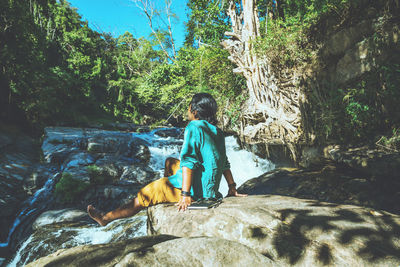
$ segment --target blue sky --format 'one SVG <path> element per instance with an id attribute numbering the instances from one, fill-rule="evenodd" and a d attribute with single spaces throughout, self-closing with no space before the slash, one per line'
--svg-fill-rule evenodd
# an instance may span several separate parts
<path id="1" fill-rule="evenodd" d="M 87 20 L 91 28 L 98 31 L 110 32 L 115 37 L 116 37 L 128 31 L 132 33 L 135 38 L 143 37 L 147 38 L 151 32 L 147 19 L 140 9 L 136 7 L 132 1 L 128 0 L 67 0 L 73 7 L 77 8 L 78 13 L 82 16 L 83 20 Z M 188 10 L 186 6 L 187 0 L 173 0 L 172 7 L 172 12 L 178 16 L 179 20 L 173 22 L 173 34 L 177 48 L 183 46 L 185 30 L 184 24 L 188 19 Z M 165 0 L 152 0 L 159 5 L 163 4 Z"/>

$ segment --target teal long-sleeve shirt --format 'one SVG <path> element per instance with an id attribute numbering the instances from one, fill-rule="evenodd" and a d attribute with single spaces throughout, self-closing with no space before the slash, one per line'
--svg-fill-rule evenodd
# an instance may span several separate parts
<path id="1" fill-rule="evenodd" d="M 186 167 L 193 170 L 193 175 L 191 192 L 194 199 L 205 198 L 219 198 L 223 196 L 218 191 L 223 171 L 230 169 L 230 164 L 227 158 L 226 153 L 225 140 L 223 132 L 217 127 L 209 123 L 205 120 L 192 120 L 185 129 L 184 139 L 180 155 L 180 168 L 175 175 L 168 177 L 172 185 L 177 188 L 182 188 L 182 167 Z"/>

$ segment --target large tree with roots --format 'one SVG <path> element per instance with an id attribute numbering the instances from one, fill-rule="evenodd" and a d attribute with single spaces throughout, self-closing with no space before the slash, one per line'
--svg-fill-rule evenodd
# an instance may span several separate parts
<path id="1" fill-rule="evenodd" d="M 226 32 L 225 35 L 232 37 L 222 42 L 223 47 L 229 51 L 230 55 L 229 59 L 238 66 L 233 72 L 243 75 L 246 79 L 249 92 L 249 99 L 242 114 L 242 125 L 248 125 L 241 129 L 242 135 L 246 137 L 249 141 L 256 139 L 268 140 L 269 144 L 284 144 L 288 146 L 291 151 L 294 158 L 296 157 L 295 146 L 299 141 L 303 135 L 300 107 L 304 99 L 304 96 L 297 87 L 291 86 L 286 87 L 280 82 L 278 87 L 277 79 L 271 71 L 270 65 L 267 58 L 256 54 L 254 44 L 255 39 L 260 36 L 260 26 L 257 8 L 256 0 L 243 0 L 240 7 L 241 12 L 237 11 L 238 6 L 231 0 L 228 12 L 232 25 L 232 32 Z M 292 77 L 286 77 L 287 80 L 292 84 Z M 280 77 L 280 81 L 286 78 Z"/>

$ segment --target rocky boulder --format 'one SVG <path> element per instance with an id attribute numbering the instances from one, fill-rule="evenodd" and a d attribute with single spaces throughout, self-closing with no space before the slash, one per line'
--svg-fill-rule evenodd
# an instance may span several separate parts
<path id="1" fill-rule="evenodd" d="M 182 137 L 183 139 L 183 129 L 175 128 L 171 129 L 163 128 L 164 129 L 159 129 L 154 131 L 154 134 L 161 137 L 173 137 L 177 138 Z"/>
<path id="2" fill-rule="evenodd" d="M 204 210 L 192 210 L 184 212 L 177 212 L 176 207 L 168 204 L 154 206 L 148 209 L 148 228 L 149 234 L 166 234 L 184 237 L 204 236 L 221 238 L 241 243 L 268 257 L 278 264 L 300 266 L 321 266 L 325 265 L 346 266 L 398 266 L 400 262 L 400 216 L 381 211 L 349 205 L 341 205 L 311 200 L 298 199 L 284 196 L 261 195 L 242 198 L 227 198 L 216 208 Z"/>
<path id="3" fill-rule="evenodd" d="M 89 217 L 85 211 L 72 209 L 65 209 L 61 210 L 53 210 L 45 212 L 37 218 L 33 224 L 33 232 L 21 245 L 11 262 L 10 266 L 23 266 L 30 262 L 55 252 L 58 250 L 70 248 L 88 244 L 105 244 L 112 246 L 117 242 L 132 239 L 136 237 L 145 235 L 146 231 L 146 213 L 142 212 L 133 217 L 125 219 L 117 220 L 104 227 L 100 227 Z"/>
<path id="4" fill-rule="evenodd" d="M 53 225 L 63 223 L 65 224 L 70 223 L 75 223 L 84 221 L 85 222 L 91 222 L 91 220 L 88 215 L 87 212 L 80 210 L 73 209 L 69 209 L 57 210 L 53 210 L 47 211 L 41 214 L 35 221 L 32 226 L 33 230 L 37 230 L 44 227 L 49 225 Z"/>
<path id="5" fill-rule="evenodd" d="M 376 178 L 383 177 L 389 177 L 398 178 L 400 171 L 400 152 L 390 152 L 374 147 L 362 146 L 364 147 L 347 148 L 343 148 L 337 145 L 335 146 L 329 146 L 324 149 L 324 157 L 341 164 L 343 164 Z"/>
<path id="6" fill-rule="evenodd" d="M 125 185 L 99 185 L 91 187 L 87 190 L 82 198 L 76 201 L 76 206 L 83 209 L 87 207 L 88 204 L 92 204 L 98 208 L 102 210 L 108 211 L 117 208 L 133 199 L 142 186 L 137 184 L 129 184 Z"/>
<path id="7" fill-rule="evenodd" d="M 51 265 L 74 266 L 165 266 L 250 266 L 277 266 L 270 259 L 239 243 L 222 239 L 209 237 L 189 238 L 177 238 L 173 236 L 163 235 L 138 238 L 126 241 L 110 244 L 82 246 L 60 251 L 31 263 L 26 266 L 43 266 Z"/>
<path id="8" fill-rule="evenodd" d="M 23 184 L 24 191 L 30 196 L 32 196 L 36 191 L 44 186 L 47 181 L 51 177 L 56 173 L 56 169 L 54 165 L 50 164 L 36 164 L 32 166 L 31 167 L 31 171 L 32 170 L 29 175 L 25 176 L 25 178 Z"/>
<path id="9" fill-rule="evenodd" d="M 36 166 L 39 162 L 39 147 L 34 139 L 20 132 L 12 131 L 8 133 L 7 128 L 4 133 L 2 128 L 1 130 L 0 137 L 0 208 L 1 212 L 0 221 L 0 242 L 6 242 L 9 230 L 12 226 L 14 219 L 21 208 L 21 204 L 37 189 L 36 185 L 28 188 L 24 186 L 34 170 L 33 166 Z"/>
<path id="10" fill-rule="evenodd" d="M 129 132 L 109 131 L 97 129 L 86 129 L 62 127 L 46 127 L 45 132 L 45 138 L 42 145 L 43 153 L 46 161 L 58 165 L 63 173 L 69 176 L 62 181 L 65 188 L 59 187 L 58 191 L 62 197 L 56 199 L 61 202 L 73 199 L 76 206 L 83 207 L 83 202 L 88 202 L 100 207 L 109 208 L 117 206 L 127 201 L 136 194 L 138 186 L 153 181 L 157 176 L 154 171 L 148 166 L 150 159 L 149 145 L 144 139 Z M 69 183 L 82 184 L 83 192 L 72 192 L 68 185 Z M 77 197 L 70 197 L 70 195 L 77 195 Z M 81 187 L 77 186 L 77 190 Z"/>
<path id="11" fill-rule="evenodd" d="M 400 180 L 395 177 L 389 175 L 376 177 L 367 172 L 356 169 L 344 164 L 339 164 L 331 161 L 324 164 L 305 169 L 289 168 L 279 168 L 247 181 L 238 189 L 241 192 L 253 195 L 274 194 L 304 198 L 337 203 L 361 205 L 377 209 L 381 209 L 398 214 L 400 213 L 400 194 L 399 190 L 400 186 Z M 392 169 L 382 170 L 383 173 L 387 172 L 391 172 Z"/>

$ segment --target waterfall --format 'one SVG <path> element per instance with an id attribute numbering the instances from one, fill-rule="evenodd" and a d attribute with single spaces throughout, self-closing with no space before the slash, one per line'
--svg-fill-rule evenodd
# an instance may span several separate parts
<path id="1" fill-rule="evenodd" d="M 0 243 L 0 247 L 7 247 L 10 245 L 11 239 L 14 234 L 20 225 L 31 217 L 35 213 L 42 211 L 46 206 L 46 202 L 48 202 L 48 198 L 54 185 L 56 178 L 60 173 L 57 173 L 51 177 L 45 184 L 42 188 L 36 191 L 35 194 L 26 201 L 25 200 L 26 205 L 18 215 L 15 220 L 9 232 L 6 243 Z"/>

